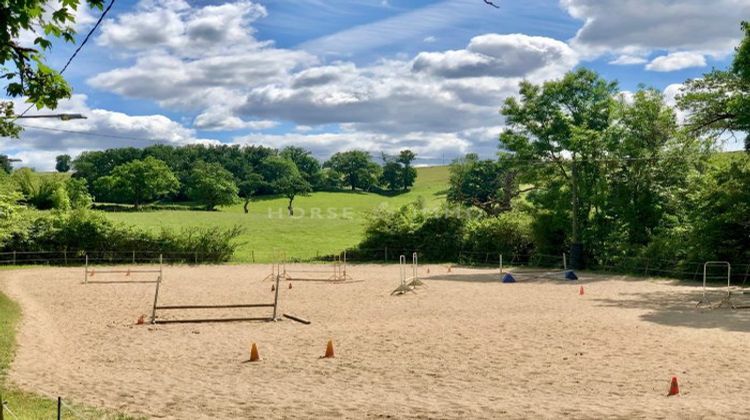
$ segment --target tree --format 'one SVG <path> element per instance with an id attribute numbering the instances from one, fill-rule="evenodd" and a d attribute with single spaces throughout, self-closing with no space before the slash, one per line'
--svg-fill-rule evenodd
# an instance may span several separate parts
<path id="1" fill-rule="evenodd" d="M 450 185 L 447 196 L 448 202 L 477 207 L 490 216 L 496 216 L 511 209 L 511 200 L 530 189 L 520 191 L 516 172 L 501 162 L 489 160 L 480 160 L 476 154 L 469 154 L 463 159 L 455 161 L 450 166 Z"/>
<path id="2" fill-rule="evenodd" d="M 339 152 L 335 154 L 326 162 L 324 166 L 332 169 L 337 172 L 342 174 L 344 178 L 344 184 L 349 186 L 353 192 L 356 188 L 366 190 L 376 182 L 379 166 L 372 161 L 371 156 L 368 152 L 355 150 L 344 152 Z"/>
<path id="3" fill-rule="evenodd" d="M 84 1 L 78 0 L 55 1 L 51 0 L 26 0 L 20 1 L 4 2 L 0 9 L 0 60 L 3 67 L 2 78 L 7 81 L 5 92 L 8 98 L 27 97 L 26 101 L 40 109 L 44 107 L 53 109 L 57 107 L 58 101 L 71 96 L 71 88 L 59 72 L 52 69 L 45 64 L 44 52 L 50 49 L 52 45 L 51 38 L 61 38 L 69 42 L 75 42 L 73 25 L 75 21 L 75 11 Z M 14 113 L 12 102 L 6 101 L 0 105 L 0 113 L 5 117 L 0 119 L 0 136 L 18 137 L 20 130 L 12 117 Z M 102 9 L 104 0 L 84 0 L 88 7 Z M 29 41 L 24 45 L 25 39 Z"/>
<path id="4" fill-rule="evenodd" d="M 397 159 L 397 160 L 402 166 L 401 174 L 402 182 L 402 187 L 403 191 L 407 191 L 409 187 L 411 187 L 416 179 L 417 175 L 417 171 L 413 168 L 411 164 L 416 158 L 416 154 L 410 150 L 406 149 L 401 151 Z"/>
<path id="5" fill-rule="evenodd" d="M 234 204 L 238 199 L 238 188 L 231 173 L 218 163 L 212 163 L 198 162 L 191 173 L 187 187 L 188 191 L 188 197 L 193 200 L 204 205 L 207 210 L 214 210 L 216 206 Z"/>
<path id="6" fill-rule="evenodd" d="M 280 152 L 280 156 L 294 162 L 300 173 L 309 184 L 313 187 L 317 187 L 321 184 L 322 180 L 321 166 L 318 160 L 313 157 L 310 151 L 294 146 L 287 146 Z"/>
<path id="7" fill-rule="evenodd" d="M 403 170 L 402 166 L 399 162 L 393 161 L 385 161 L 387 162 L 383 165 L 382 174 L 380 179 L 380 183 L 384 185 L 391 191 L 397 191 L 401 189 L 403 184 Z"/>
<path id="8" fill-rule="evenodd" d="M 13 169 L 11 159 L 6 155 L 0 154 L 0 172 L 4 172 L 5 174 L 9 174 L 11 173 Z"/>
<path id="9" fill-rule="evenodd" d="M 300 174 L 293 172 L 286 176 L 276 180 L 273 184 L 274 189 L 288 199 L 288 211 L 290 216 L 294 216 L 293 201 L 297 195 L 305 195 L 311 191 L 312 189 L 310 185 Z"/>
<path id="10" fill-rule="evenodd" d="M 248 207 L 251 200 L 267 183 L 263 179 L 262 175 L 255 173 L 249 173 L 238 185 L 239 196 L 244 200 L 243 209 L 245 214 L 249 213 Z"/>
<path id="11" fill-rule="evenodd" d="M 178 191 L 180 184 L 174 174 L 164 162 L 152 157 L 147 157 L 142 160 L 137 160 L 115 167 L 111 175 L 102 177 L 96 180 L 97 189 L 105 191 L 117 196 L 121 199 L 133 204 L 136 210 L 140 209 L 141 204 L 167 196 Z"/>
<path id="12" fill-rule="evenodd" d="M 312 188 L 310 184 L 306 181 L 293 161 L 279 156 L 273 156 L 264 160 L 260 169 L 265 182 L 269 185 L 274 193 L 283 195 L 289 200 L 288 209 L 290 216 L 293 215 L 293 202 L 296 196 L 308 193 Z"/>
<path id="13" fill-rule="evenodd" d="M 716 70 L 704 75 L 701 79 L 688 80 L 678 98 L 678 105 L 681 109 L 689 111 L 687 126 L 696 133 L 708 135 L 715 139 L 719 137 L 726 132 L 750 132 L 750 23 L 743 21 L 742 26 L 745 36 L 739 45 L 731 69 L 724 71 Z M 745 139 L 745 150 L 750 153 L 750 133 Z"/>
<path id="14" fill-rule="evenodd" d="M 64 173 L 69 171 L 71 167 L 71 156 L 66 154 L 56 156 L 56 167 L 55 167 L 58 172 Z"/>
<path id="15" fill-rule="evenodd" d="M 614 95 L 617 90 L 617 84 L 605 80 L 591 70 L 582 69 L 569 73 L 559 80 L 547 82 L 540 86 L 525 81 L 520 83 L 520 98 L 511 97 L 507 99 L 501 111 L 509 128 L 500 135 L 501 145 L 513 153 L 510 162 L 526 167 L 523 172 L 527 181 L 556 190 L 565 187 L 569 194 L 571 255 L 573 267 L 578 269 L 582 264 L 583 253 L 582 234 L 587 229 L 588 219 L 593 204 L 591 199 L 601 181 L 599 160 L 605 151 L 604 134 L 609 124 Z M 561 177 L 563 182 L 558 182 L 557 177 Z"/>
<path id="16" fill-rule="evenodd" d="M 18 227 L 18 220 L 21 207 L 18 203 L 22 198 L 22 195 L 17 190 L 15 183 L 11 180 L 10 176 L 3 171 L 0 171 L 0 247 L 12 235 L 14 228 Z"/>
<path id="17" fill-rule="evenodd" d="M 93 199 L 88 190 L 85 179 L 70 178 L 67 181 L 65 186 L 70 203 L 71 209 L 87 209 L 91 207 L 93 203 Z"/>
<path id="18" fill-rule="evenodd" d="M 602 242 L 610 235 L 618 245 L 615 254 L 645 246 L 650 243 L 659 229 L 665 227 L 670 220 L 676 220 L 681 217 L 681 203 L 687 192 L 690 177 L 695 175 L 695 166 L 701 156 L 699 152 L 701 144 L 688 135 L 680 132 L 674 110 L 666 104 L 662 93 L 658 90 L 641 88 L 635 93 L 629 102 L 622 99 L 614 104 L 610 127 L 606 136 L 608 156 L 606 170 L 607 188 L 600 192 L 595 211 L 602 216 L 592 236 Z M 607 247 L 599 245 L 600 252 L 604 252 Z"/>

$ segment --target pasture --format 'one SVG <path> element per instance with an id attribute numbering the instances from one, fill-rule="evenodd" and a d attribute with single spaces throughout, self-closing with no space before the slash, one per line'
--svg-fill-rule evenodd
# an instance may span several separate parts
<path id="1" fill-rule="evenodd" d="M 419 275 L 427 286 L 400 296 L 389 295 L 399 283 L 398 265 L 350 265 L 347 272 L 356 281 L 339 284 L 317 282 L 283 281 L 279 290 L 280 311 L 312 320 L 310 326 L 291 321 L 251 323 L 136 325 L 137 317 L 151 312 L 154 284 L 82 284 L 82 268 L 51 268 L 0 272 L 0 289 L 19 304 L 25 315 L 18 333 L 18 350 L 8 378 L 23 389 L 49 395 L 64 395 L 78 402 L 154 418 L 364 418 L 615 418 L 748 418 L 750 409 L 736 398 L 750 386 L 750 360 L 745 356 L 750 328 L 750 311 L 700 311 L 694 306 L 701 296 L 701 288 L 671 281 L 585 273 L 575 282 L 535 278 L 516 271 L 519 283 L 501 284 L 498 269 L 447 268 L 438 264 L 419 267 Z M 269 264 L 203 267 L 167 266 L 158 301 L 166 305 L 207 304 L 222 305 L 273 300 Z M 196 316 L 223 317 L 244 314 L 250 309 L 204 309 L 166 314 L 173 319 Z M 672 375 L 679 378 L 681 397 L 666 397 Z M 320 270 L 320 265 L 288 264 L 288 271 Z M 251 343 L 258 345 L 261 361 L 248 364 Z M 334 340 L 335 358 L 322 359 L 328 340 Z"/>
<path id="2" fill-rule="evenodd" d="M 236 225 L 242 226 L 246 232 L 239 239 L 241 244 L 233 258 L 233 263 L 252 263 L 254 254 L 256 262 L 267 262 L 273 260 L 273 249 L 285 249 L 290 258 L 307 259 L 336 252 L 358 244 L 362 237 L 362 226 L 366 212 L 380 205 L 397 207 L 422 197 L 427 205 L 436 207 L 445 201 L 445 192 L 448 187 L 448 166 L 419 168 L 415 186 L 408 192 L 392 196 L 361 192 L 317 192 L 294 200 L 295 216 L 291 217 L 287 214 L 287 199 L 260 197 L 250 204 L 248 215 L 243 212 L 242 204 L 226 207 L 214 212 L 200 211 L 177 211 L 173 210 L 138 212 L 119 212 L 107 213 L 111 219 L 151 229 L 165 227 L 177 229 L 195 227 L 230 227 Z"/>

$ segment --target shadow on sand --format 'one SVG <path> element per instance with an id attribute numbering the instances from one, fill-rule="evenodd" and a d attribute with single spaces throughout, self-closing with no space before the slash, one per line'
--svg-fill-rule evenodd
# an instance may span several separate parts
<path id="1" fill-rule="evenodd" d="M 720 329 L 728 331 L 745 332 L 750 332 L 750 309 L 741 309 L 733 310 L 728 308 L 710 309 L 698 309 L 696 305 L 701 297 L 701 289 L 697 287 L 692 291 L 675 290 L 670 292 L 626 293 L 615 299 L 594 299 L 595 303 L 600 306 L 647 310 L 651 311 L 639 317 L 645 321 L 669 326 L 705 329 Z M 722 292 L 716 291 L 711 293 L 712 302 L 718 303 Z M 747 298 L 743 301 L 747 303 Z"/>
<path id="2" fill-rule="evenodd" d="M 595 305 L 606 307 L 646 310 L 649 312 L 640 317 L 642 320 L 668 326 L 704 329 L 719 329 L 738 332 L 750 332 L 750 309 L 739 309 L 735 310 L 724 308 L 710 310 L 706 309 L 699 310 L 696 306 L 702 295 L 701 287 L 697 285 L 689 289 L 675 287 L 674 291 L 662 291 L 631 293 L 622 293 L 613 298 L 590 298 Z M 527 272 L 519 270 L 511 270 L 518 283 L 546 283 L 564 286 L 584 285 L 614 279 L 623 281 L 642 282 L 649 280 L 617 275 L 606 275 L 595 273 L 578 273 L 580 278 L 576 281 L 566 281 L 560 276 L 555 278 L 534 272 Z M 485 273 L 434 273 L 421 276 L 426 281 L 444 281 L 486 283 L 501 283 L 499 273 L 483 272 Z M 713 303 L 718 303 L 723 295 L 724 289 L 716 288 L 711 290 L 709 296 Z M 750 296 L 740 296 L 737 302 L 750 304 Z M 690 286 L 695 284 L 674 281 L 675 285 Z"/>

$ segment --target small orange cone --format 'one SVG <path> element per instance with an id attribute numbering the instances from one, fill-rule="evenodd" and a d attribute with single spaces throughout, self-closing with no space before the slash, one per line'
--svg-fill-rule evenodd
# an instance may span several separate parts
<path id="1" fill-rule="evenodd" d="M 677 377 L 672 377 L 669 391 L 667 396 L 681 395 L 680 394 L 680 392 Z"/>
<path id="2" fill-rule="evenodd" d="M 584 289 L 582 285 L 579 290 L 579 295 L 582 296 L 584 295 Z"/>
<path id="3" fill-rule="evenodd" d="M 325 358 L 334 358 L 334 351 L 333 344 L 332 340 L 329 340 L 327 344 L 326 351 L 324 357 Z"/>
<path id="4" fill-rule="evenodd" d="M 289 289 L 292 289 L 292 283 L 290 282 L 288 286 Z"/>
<path id="5" fill-rule="evenodd" d="M 136 323 L 136 325 L 143 325 L 145 322 L 145 315 L 141 315 L 138 319 Z"/>
<path id="6" fill-rule="evenodd" d="M 92 277 L 95 275 L 95 271 L 93 268 L 90 272 L 89 276 Z"/>
<path id="7" fill-rule="evenodd" d="M 430 270 L 431 269 L 427 268 L 427 274 L 430 274 Z"/>
<path id="8" fill-rule="evenodd" d="M 447 269 L 448 273 L 452 272 L 452 267 L 450 266 L 448 266 L 448 271 Z"/>
<path id="9" fill-rule="evenodd" d="M 260 360 L 259 353 L 257 347 L 255 343 L 253 343 L 251 347 L 250 358 L 249 362 L 255 362 Z"/>
<path id="10" fill-rule="evenodd" d="M 130 274 L 130 269 L 128 269 L 126 273 L 126 276 L 130 276 L 131 272 Z"/>

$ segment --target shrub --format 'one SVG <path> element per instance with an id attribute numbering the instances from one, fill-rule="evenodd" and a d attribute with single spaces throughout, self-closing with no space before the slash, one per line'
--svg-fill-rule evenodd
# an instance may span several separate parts
<path id="1" fill-rule="evenodd" d="M 181 254 L 186 261 L 192 261 L 197 253 L 203 262 L 222 262 L 230 259 L 238 245 L 234 240 L 242 233 L 241 227 L 226 229 L 216 227 L 208 228 L 194 228 L 177 231 L 166 229 L 156 232 L 141 230 L 123 224 L 112 222 L 101 213 L 89 210 L 74 210 L 66 212 L 57 212 L 45 214 L 28 214 L 25 228 L 12 233 L 10 238 L 4 245 L 5 250 L 44 251 L 65 250 L 76 253 L 92 253 L 100 256 L 107 255 L 110 259 L 117 260 L 118 253 L 124 259 L 130 260 L 123 252 L 136 251 L 140 253 L 148 253 Z"/>
<path id="2" fill-rule="evenodd" d="M 531 218 L 526 214 L 518 212 L 500 214 L 498 217 L 486 217 L 478 219 L 471 219 L 467 221 L 463 241 L 463 252 L 478 255 L 489 253 L 494 258 L 498 254 L 511 255 L 515 254 L 528 255 L 533 250 L 533 244 L 531 232 Z"/>

